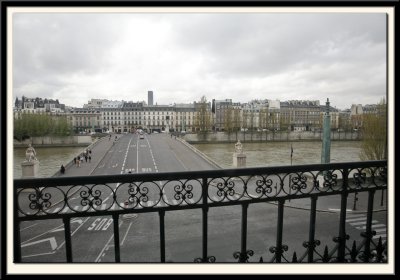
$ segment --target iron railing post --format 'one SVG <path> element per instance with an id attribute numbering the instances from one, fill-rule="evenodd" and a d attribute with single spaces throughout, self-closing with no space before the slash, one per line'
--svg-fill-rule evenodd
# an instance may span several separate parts
<path id="1" fill-rule="evenodd" d="M 202 197 L 203 201 L 202 212 L 202 247 L 203 245 L 202 252 L 202 256 L 203 262 L 207 262 L 208 246 L 208 189 L 207 178 L 203 178 L 202 181 Z"/>
<path id="2" fill-rule="evenodd" d="M 243 203 L 242 206 L 242 214 L 241 233 L 241 245 L 240 262 L 246 262 L 247 258 L 247 234 L 247 215 L 248 203 Z"/>
<path id="3" fill-rule="evenodd" d="M 363 262 L 369 262 L 370 256 L 371 256 L 370 249 L 370 244 L 373 234 L 371 229 L 372 223 L 373 206 L 375 190 L 371 190 L 369 191 L 368 192 L 368 208 L 367 212 L 366 229 L 365 233 L 362 235 L 366 238 L 365 243 L 363 259 Z"/>
<path id="4" fill-rule="evenodd" d="M 161 263 L 165 263 L 165 218 L 165 212 L 164 210 L 160 210 L 159 212 L 160 224 L 160 257 Z"/>
<path id="5" fill-rule="evenodd" d="M 346 231 L 345 227 L 346 223 L 346 211 L 347 207 L 348 187 L 348 182 L 349 170 L 347 169 L 343 169 L 343 187 L 341 195 L 340 219 L 339 224 L 339 236 L 335 239 L 338 243 L 338 247 L 337 260 L 339 262 L 344 262 L 345 258 L 345 253 L 346 235 Z"/>
<path id="6" fill-rule="evenodd" d="M 64 228 L 65 241 L 66 255 L 67 263 L 72 263 L 72 251 L 71 234 L 70 223 L 70 219 L 69 217 L 65 217 L 63 218 Z"/>
<path id="7" fill-rule="evenodd" d="M 113 220 L 114 236 L 115 260 L 116 264 L 120 262 L 120 250 L 119 231 L 119 215 L 117 214 L 113 214 L 112 216 Z"/>
<path id="8" fill-rule="evenodd" d="M 14 262 L 17 263 L 21 262 L 21 247 L 20 228 L 20 223 L 18 219 L 18 199 L 17 190 L 18 189 L 14 188 L 14 203 L 13 201 L 14 209 L 14 257 Z"/>
<path id="9" fill-rule="evenodd" d="M 315 195 L 311 197 L 310 220 L 309 231 L 309 240 L 308 262 L 311 263 L 313 262 L 313 257 L 315 245 L 315 237 L 316 211 L 316 207 L 317 195 L 316 197 Z"/>
<path id="10" fill-rule="evenodd" d="M 276 262 L 278 263 L 282 262 L 281 261 L 283 250 L 282 242 L 283 228 L 283 220 L 284 206 L 285 200 L 281 199 L 278 202 L 278 209 L 277 228 L 277 232 L 276 249 L 276 253 L 275 251 L 276 257 Z"/>

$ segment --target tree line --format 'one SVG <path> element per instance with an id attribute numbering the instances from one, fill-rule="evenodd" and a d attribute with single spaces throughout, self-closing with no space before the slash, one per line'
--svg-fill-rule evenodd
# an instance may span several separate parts
<path id="1" fill-rule="evenodd" d="M 68 121 L 66 116 L 58 116 L 43 114 L 35 114 L 21 113 L 18 117 L 14 117 L 14 139 L 21 141 L 28 138 L 32 137 L 51 136 L 68 136 L 72 134 L 72 126 Z"/>

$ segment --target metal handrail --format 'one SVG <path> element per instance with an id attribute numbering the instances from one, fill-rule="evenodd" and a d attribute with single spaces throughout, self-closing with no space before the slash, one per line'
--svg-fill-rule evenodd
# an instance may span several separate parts
<path id="1" fill-rule="evenodd" d="M 160 261 L 165 263 L 165 211 L 192 209 L 202 209 L 203 255 L 194 262 L 216 262 L 215 257 L 207 255 L 208 241 L 208 208 L 231 205 L 241 205 L 242 209 L 241 250 L 232 255 L 240 262 L 248 262 L 254 252 L 247 249 L 247 208 L 249 204 L 272 201 L 277 202 L 278 217 L 276 246 L 269 248 L 274 255 L 270 262 L 278 262 L 289 261 L 284 252 L 288 250 L 286 245 L 282 243 L 284 202 L 291 199 L 311 198 L 309 238 L 304 244 L 307 250 L 299 259 L 295 253 L 291 261 L 323 262 L 370 261 L 386 262 L 386 243 L 375 244 L 372 240 L 374 233 L 371 227 L 374 194 L 378 190 L 387 190 L 387 161 L 356 162 L 248 168 L 176 172 L 67 177 L 51 178 L 14 179 L 14 258 L 15 262 L 21 262 L 20 222 L 32 220 L 63 219 L 66 245 L 66 262 L 73 262 L 70 229 L 70 220 L 75 217 L 112 215 L 114 223 L 114 236 L 119 237 L 118 219 L 120 214 L 158 212 L 160 219 Z M 316 198 L 329 195 L 341 195 L 340 217 L 338 235 L 334 240 L 337 244 L 330 252 L 326 246 L 323 254 L 315 249 L 321 241 L 315 239 L 315 226 Z M 348 194 L 362 192 L 368 193 L 367 213 L 368 221 L 362 245 L 350 248 L 345 244 L 348 237 L 345 228 L 346 210 Z M 73 210 L 69 203 L 70 193 L 74 193 L 80 204 L 86 207 L 80 211 Z M 120 249 L 119 238 L 114 238 L 115 262 L 120 262 Z M 102 209 L 104 196 L 112 197 L 110 205 L 119 206 L 115 209 Z M 60 203 L 58 212 L 50 211 L 58 198 Z M 173 197 L 175 202 L 168 201 L 167 196 Z"/>

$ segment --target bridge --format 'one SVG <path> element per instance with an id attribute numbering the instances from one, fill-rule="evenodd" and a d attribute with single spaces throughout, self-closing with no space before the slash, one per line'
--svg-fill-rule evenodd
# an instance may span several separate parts
<path id="1" fill-rule="evenodd" d="M 83 161 L 79 167 L 69 162 L 65 173 L 49 178 L 14 180 L 14 259 L 15 263 L 51 263 L 74 262 L 78 263 L 123 262 L 129 263 L 250 262 L 387 262 L 386 199 L 377 195 L 387 189 L 387 161 L 378 161 L 256 168 L 220 169 L 217 164 L 174 136 L 164 133 L 147 135 L 141 140 L 137 134 L 120 134 L 117 139 L 106 137 L 91 146 L 91 162 Z M 359 198 L 356 211 L 352 196 Z"/>

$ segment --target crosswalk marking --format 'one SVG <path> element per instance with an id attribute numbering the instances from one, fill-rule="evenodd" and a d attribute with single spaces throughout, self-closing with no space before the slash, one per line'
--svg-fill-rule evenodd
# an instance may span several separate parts
<path id="1" fill-rule="evenodd" d="M 374 239 L 379 239 L 381 236 L 382 240 L 386 238 L 388 236 L 386 234 L 382 234 L 380 235 L 376 235 L 371 238 Z"/>
<path id="2" fill-rule="evenodd" d="M 370 226 L 372 227 L 370 228 L 385 227 L 387 226 L 384 224 L 374 224 Z M 355 228 L 362 230 L 366 229 L 366 226 L 362 226 L 358 227 Z"/>
<path id="3" fill-rule="evenodd" d="M 349 222 L 362 220 L 366 220 L 368 218 L 365 216 L 363 217 L 362 217 L 351 219 L 346 219 L 346 222 Z"/>
<path id="4" fill-rule="evenodd" d="M 372 229 L 378 233 L 379 232 L 384 232 L 382 231 L 386 232 L 386 228 L 382 228 L 378 229 Z"/>
<path id="5" fill-rule="evenodd" d="M 58 207 L 56 208 L 51 212 L 53 213 L 57 213 L 61 208 L 62 207 Z"/>
<path id="6" fill-rule="evenodd" d="M 347 222 L 352 226 L 353 226 L 358 230 L 365 230 L 366 228 L 367 217 L 366 214 L 356 214 L 352 215 L 348 215 L 348 219 L 345 221 Z M 371 229 L 375 231 L 376 235 L 371 238 L 373 239 L 377 239 L 382 238 L 382 240 L 386 239 L 387 235 L 386 233 L 387 231 L 386 225 L 378 222 L 377 220 L 372 220 L 371 223 Z"/>
<path id="7" fill-rule="evenodd" d="M 362 225 L 366 224 L 366 219 L 365 221 L 357 222 L 349 223 L 354 226 L 357 225 Z M 374 220 L 373 219 L 372 223 L 378 223 L 378 221 Z"/>
<path id="8" fill-rule="evenodd" d="M 366 217 L 365 214 L 349 214 L 348 216 L 352 217 L 351 218 Z"/>

